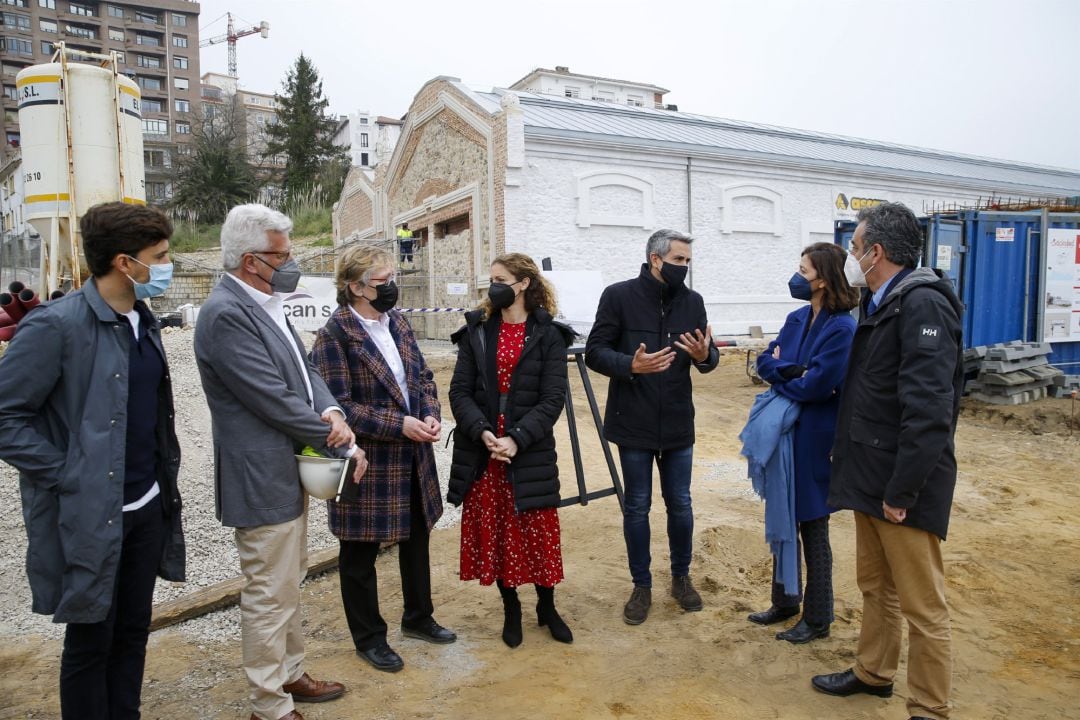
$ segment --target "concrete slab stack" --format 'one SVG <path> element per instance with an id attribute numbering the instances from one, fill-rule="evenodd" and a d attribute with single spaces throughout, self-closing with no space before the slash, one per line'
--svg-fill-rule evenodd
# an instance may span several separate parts
<path id="1" fill-rule="evenodd" d="M 1013 340 L 1013 342 L 973 348 L 965 352 L 964 360 L 967 371 L 969 362 L 974 366 L 977 358 L 978 373 L 974 380 L 968 381 L 966 389 L 972 398 L 988 403 L 1006 405 L 1018 405 L 1047 397 L 1058 378 L 1064 376 L 1062 371 L 1049 365 L 1047 357 L 1051 352 L 1050 343 L 1027 343 Z"/>

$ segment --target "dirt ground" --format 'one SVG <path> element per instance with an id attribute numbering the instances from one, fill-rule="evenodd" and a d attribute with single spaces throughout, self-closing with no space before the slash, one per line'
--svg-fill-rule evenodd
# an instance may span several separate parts
<path id="1" fill-rule="evenodd" d="M 406 670 L 393 676 L 376 672 L 354 656 L 341 608 L 336 573 L 306 584 L 304 596 L 308 668 L 315 677 L 341 680 L 350 690 L 340 701 L 299 708 L 308 719 L 397 718 L 810 718 L 904 719 L 906 689 L 903 659 L 893 699 L 829 697 L 810 690 L 811 675 L 850 667 L 861 617 L 850 512 L 837 513 L 832 522 L 837 619 L 830 638 L 798 647 L 772 639 L 775 629 L 748 624 L 746 613 L 768 606 L 769 555 L 762 534 L 762 507 L 750 490 L 736 440 L 753 395 L 761 389 L 744 376 L 744 355 L 732 352 L 714 374 L 695 378 L 698 432 L 693 492 L 696 522 L 693 574 L 705 598 L 705 611 L 684 615 L 667 595 L 668 565 L 662 503 L 656 491 L 653 528 L 654 607 L 645 625 L 624 625 L 620 612 L 630 590 L 618 507 L 613 496 L 561 512 L 566 580 L 557 591 L 558 606 L 576 636 L 572 646 L 558 644 L 533 621 L 526 624 L 524 645 L 511 651 L 500 642 L 501 606 L 496 589 L 457 580 L 458 529 L 438 531 L 431 537 L 436 618 L 459 634 L 456 645 L 436 646 L 401 638 L 395 624 L 402 604 L 393 549 L 380 558 L 382 608 L 391 625 L 390 642 L 406 660 Z M 1070 400 L 1046 400 L 1020 408 L 966 407 L 958 434 L 959 480 L 949 541 L 944 545 L 955 646 L 955 718 L 1048 720 L 1080 716 L 1080 528 L 1080 429 L 1069 437 Z M 238 642 L 207 643 L 175 627 L 154 633 L 150 642 L 142 709 L 146 718 L 248 718 Z M 21 637 L 0 646 L 0 718 L 58 718 L 57 679 L 60 643 Z M 578 377 L 571 368 L 589 488 L 603 488 L 609 481 Z M 564 436 L 560 447 L 565 495 L 575 494 L 570 447 Z M 435 369 L 444 397 L 450 369 L 448 360 Z M 592 376 L 602 400 L 605 383 Z M 531 610 L 531 590 L 522 603 Z"/>

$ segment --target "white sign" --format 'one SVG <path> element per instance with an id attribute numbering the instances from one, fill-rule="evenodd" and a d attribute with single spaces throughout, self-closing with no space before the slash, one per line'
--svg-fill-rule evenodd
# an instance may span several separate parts
<path id="1" fill-rule="evenodd" d="M 286 316 L 297 330 L 316 331 L 324 325 L 338 305 L 336 298 L 337 291 L 332 278 L 320 277 L 302 277 L 295 291 L 286 296 L 283 303 Z"/>
<path id="2" fill-rule="evenodd" d="M 1048 231 L 1045 262 L 1045 275 L 1046 281 L 1043 298 L 1043 339 L 1052 343 L 1080 341 L 1080 229 L 1053 228 Z"/>
<path id="3" fill-rule="evenodd" d="M 939 245 L 937 248 L 937 255 L 935 264 L 935 268 L 946 271 L 950 269 L 952 261 L 952 246 L 948 245 Z"/>
<path id="4" fill-rule="evenodd" d="M 995 232 L 995 240 L 998 242 L 1013 242 L 1015 238 L 1015 228 L 1009 227 L 998 227 Z"/>
<path id="5" fill-rule="evenodd" d="M 600 297 L 605 287 L 602 275 L 599 271 L 545 271 L 542 276 L 555 286 L 559 311 L 557 319 L 571 326 L 584 337 L 595 321 L 596 311 Z"/>
<path id="6" fill-rule="evenodd" d="M 464 296 L 468 294 L 468 283 L 447 283 L 446 290 L 447 295 L 452 296 Z"/>

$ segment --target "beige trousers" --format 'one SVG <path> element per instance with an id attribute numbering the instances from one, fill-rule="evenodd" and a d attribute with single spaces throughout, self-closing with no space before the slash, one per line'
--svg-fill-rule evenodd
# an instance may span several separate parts
<path id="1" fill-rule="evenodd" d="M 909 715 L 947 720 L 951 709 L 951 627 L 944 589 L 944 574 L 939 538 L 932 533 L 900 525 L 855 512 L 858 585 L 863 595 L 863 619 L 858 644 L 854 672 L 859 679 L 873 686 L 892 683 L 897 670 L 902 640 L 902 619 L 907 621 L 909 633 L 907 710 Z"/>
<path id="2" fill-rule="evenodd" d="M 307 507 L 299 518 L 282 524 L 235 529 L 235 540 L 245 581 L 240 596 L 243 666 L 250 688 L 250 698 L 254 714 L 264 720 L 277 720 L 294 710 L 292 696 L 282 690 L 283 685 L 298 680 L 303 673 L 304 650 L 301 621 L 300 586 L 307 570 Z"/>

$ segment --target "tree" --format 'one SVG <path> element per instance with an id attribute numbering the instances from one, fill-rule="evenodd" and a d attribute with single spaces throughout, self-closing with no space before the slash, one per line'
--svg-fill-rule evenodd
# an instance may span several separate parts
<path id="1" fill-rule="evenodd" d="M 322 203 L 338 196 L 343 180 L 342 165 L 348 167 L 347 151 L 333 142 L 336 120 L 325 113 L 330 101 L 323 96 L 321 79 L 313 63 L 301 52 L 283 83 L 283 92 L 275 96 L 278 103 L 277 122 L 267 127 L 265 156 L 282 155 L 286 160 L 282 181 L 286 205 L 291 206 L 301 198 L 310 198 L 316 193 Z"/>
<path id="2" fill-rule="evenodd" d="M 189 154 L 178 156 L 173 196 L 169 204 L 172 209 L 188 219 L 204 222 L 218 222 L 223 220 L 229 209 L 236 205 L 252 201 L 259 190 L 259 181 L 249 159 L 244 110 L 235 96 L 229 95 L 220 103 L 203 103 L 203 118 L 193 123 Z"/>

